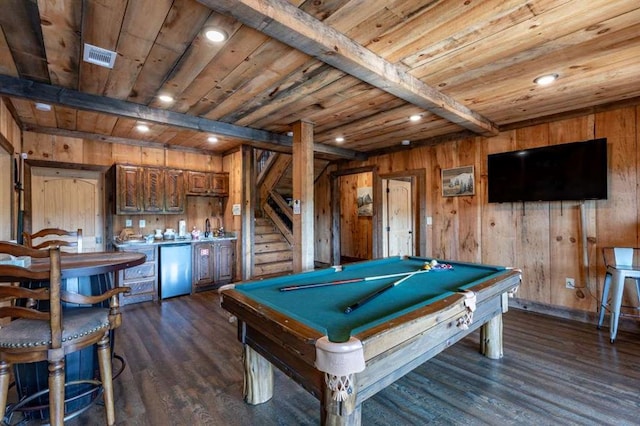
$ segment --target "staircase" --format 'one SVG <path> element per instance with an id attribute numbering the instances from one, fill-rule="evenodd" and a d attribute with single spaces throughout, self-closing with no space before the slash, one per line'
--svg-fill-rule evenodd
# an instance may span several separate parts
<path id="1" fill-rule="evenodd" d="M 255 218 L 254 261 L 254 267 L 252 279 L 261 278 L 274 275 L 280 275 L 292 273 L 293 269 L 293 255 L 291 246 L 282 234 L 277 229 L 271 220 L 267 218 Z"/>

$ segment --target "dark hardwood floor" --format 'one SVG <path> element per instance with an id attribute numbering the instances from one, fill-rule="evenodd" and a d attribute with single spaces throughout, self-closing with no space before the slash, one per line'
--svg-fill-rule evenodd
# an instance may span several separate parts
<path id="1" fill-rule="evenodd" d="M 505 316 L 504 332 L 505 356 L 499 361 L 487 359 L 478 352 L 478 337 L 476 333 L 443 352 L 364 403 L 362 425 L 627 425 L 640 424 L 640 335 L 621 331 L 614 345 L 609 343 L 608 329 L 596 330 L 595 326 L 511 309 Z M 127 369 L 115 380 L 116 416 L 118 425 L 318 425 L 320 416 L 318 401 L 281 373 L 276 373 L 276 391 L 273 400 L 258 406 L 248 406 L 242 399 L 241 345 L 236 339 L 236 327 L 228 321 L 228 314 L 220 308 L 217 292 L 211 291 L 154 303 L 125 306 L 123 326 L 117 332 L 116 351 L 127 359 Z M 104 425 L 103 407 L 97 405 L 68 423 L 72 425 Z"/>

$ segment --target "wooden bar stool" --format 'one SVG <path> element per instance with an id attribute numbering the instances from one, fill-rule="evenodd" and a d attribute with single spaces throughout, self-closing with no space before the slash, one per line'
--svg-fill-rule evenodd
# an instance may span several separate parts
<path id="1" fill-rule="evenodd" d="M 32 289 L 10 285 L 0 285 L 0 298 L 5 302 L 0 308 L 0 318 L 12 319 L 0 328 L 0 416 L 5 415 L 10 376 L 10 368 L 13 363 L 28 363 L 47 360 L 48 364 L 49 417 L 53 426 L 63 426 L 65 411 L 65 355 L 96 344 L 105 407 L 107 424 L 111 425 L 115 423 L 110 344 L 110 331 L 121 325 L 118 294 L 130 290 L 125 287 L 113 288 L 93 297 L 61 290 L 61 272 L 60 247 L 52 246 L 45 250 L 32 249 L 21 245 L 0 241 L 0 283 L 10 283 L 28 281 L 48 281 L 48 287 Z M 46 301 L 49 306 L 47 310 L 36 310 L 30 301 Z M 84 305 L 75 309 L 63 309 L 63 302 Z M 105 300 L 110 300 L 108 308 L 94 306 Z"/>
<path id="2" fill-rule="evenodd" d="M 638 305 L 631 307 L 639 311 L 640 308 L 640 277 L 640 266 L 634 262 L 634 256 L 637 249 L 632 248 L 612 247 L 603 248 L 603 253 L 606 269 L 601 300 L 598 324 L 600 329 L 604 321 L 605 310 L 610 310 L 610 342 L 613 343 L 616 337 L 619 319 L 622 307 L 630 307 L 622 305 L 622 301 L 626 279 L 631 279 L 635 280 L 636 297 L 638 300 Z M 611 299 L 608 298 L 611 292 Z"/>
<path id="3" fill-rule="evenodd" d="M 26 232 L 22 233 L 25 246 L 38 249 L 47 248 L 52 245 L 58 245 L 64 252 L 66 247 L 76 248 L 78 254 L 82 252 L 82 229 L 78 229 L 75 231 L 69 231 L 57 228 L 47 228 L 31 234 Z"/>

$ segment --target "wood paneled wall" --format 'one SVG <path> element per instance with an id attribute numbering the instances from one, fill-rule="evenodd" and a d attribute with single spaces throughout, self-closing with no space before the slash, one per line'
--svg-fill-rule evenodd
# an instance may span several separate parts
<path id="1" fill-rule="evenodd" d="M 426 176 L 427 215 L 434 219 L 426 232 L 427 252 L 421 254 L 440 258 L 512 266 L 523 270 L 523 283 L 518 294 L 519 299 L 551 308 L 559 307 L 577 312 L 595 313 L 600 296 L 604 272 L 601 248 L 608 246 L 640 246 L 640 214 L 640 154 L 638 148 L 640 137 L 640 107 L 630 107 L 503 132 L 494 138 L 476 137 L 374 157 L 365 162 L 351 162 L 340 167 L 344 169 L 377 165 L 379 174 L 424 168 Z M 607 200 L 585 201 L 585 230 L 580 228 L 580 202 L 550 202 L 487 204 L 487 154 L 590 139 L 605 136 L 608 140 L 609 168 L 609 192 Z M 441 169 L 469 165 L 475 166 L 476 195 L 462 197 L 442 197 L 440 179 Z M 351 235 L 353 240 L 361 240 L 361 235 L 342 232 L 342 247 L 354 245 L 356 241 L 344 241 Z M 587 236 L 588 268 L 584 268 L 582 232 Z M 317 246 L 318 258 L 328 258 L 329 244 Z M 326 193 L 327 179 L 318 179 L 316 193 Z M 575 278 L 577 287 L 574 291 L 565 288 L 565 277 Z M 345 192 L 343 197 L 352 197 Z"/>
<path id="2" fill-rule="evenodd" d="M 158 166 L 182 169 L 217 172 L 223 170 L 222 157 L 217 155 L 208 155 L 188 151 L 168 150 L 160 148 L 112 143 L 62 136 L 24 132 L 23 141 L 23 152 L 26 152 L 30 161 L 39 161 L 56 162 L 100 167 L 105 169 L 115 163 L 122 163 L 147 166 Z M 155 229 L 178 228 L 178 220 L 187 220 L 187 228 L 189 232 L 194 226 L 203 231 L 206 218 L 211 218 L 212 226 L 216 226 L 216 218 L 220 217 L 225 220 L 224 203 L 222 206 L 217 198 L 207 197 L 188 197 L 186 213 L 182 215 L 119 215 L 114 217 L 114 229 L 117 233 L 124 228 L 126 219 L 132 219 L 135 233 L 149 234 Z M 146 227 L 142 230 L 137 227 L 140 219 L 146 220 Z"/>

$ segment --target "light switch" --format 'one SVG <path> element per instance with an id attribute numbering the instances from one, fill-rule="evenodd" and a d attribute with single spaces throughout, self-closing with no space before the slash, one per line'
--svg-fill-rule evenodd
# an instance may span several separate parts
<path id="1" fill-rule="evenodd" d="M 132 227 L 132 220 L 130 219 L 126 219 L 125 222 L 125 227 Z"/>
<path id="2" fill-rule="evenodd" d="M 432 218 L 431 216 L 427 216 L 426 219 L 426 225 L 432 225 Z"/>
<path id="3" fill-rule="evenodd" d="M 146 221 L 144 219 L 140 219 L 142 220 L 139 220 L 139 228 L 145 228 L 146 226 Z"/>

